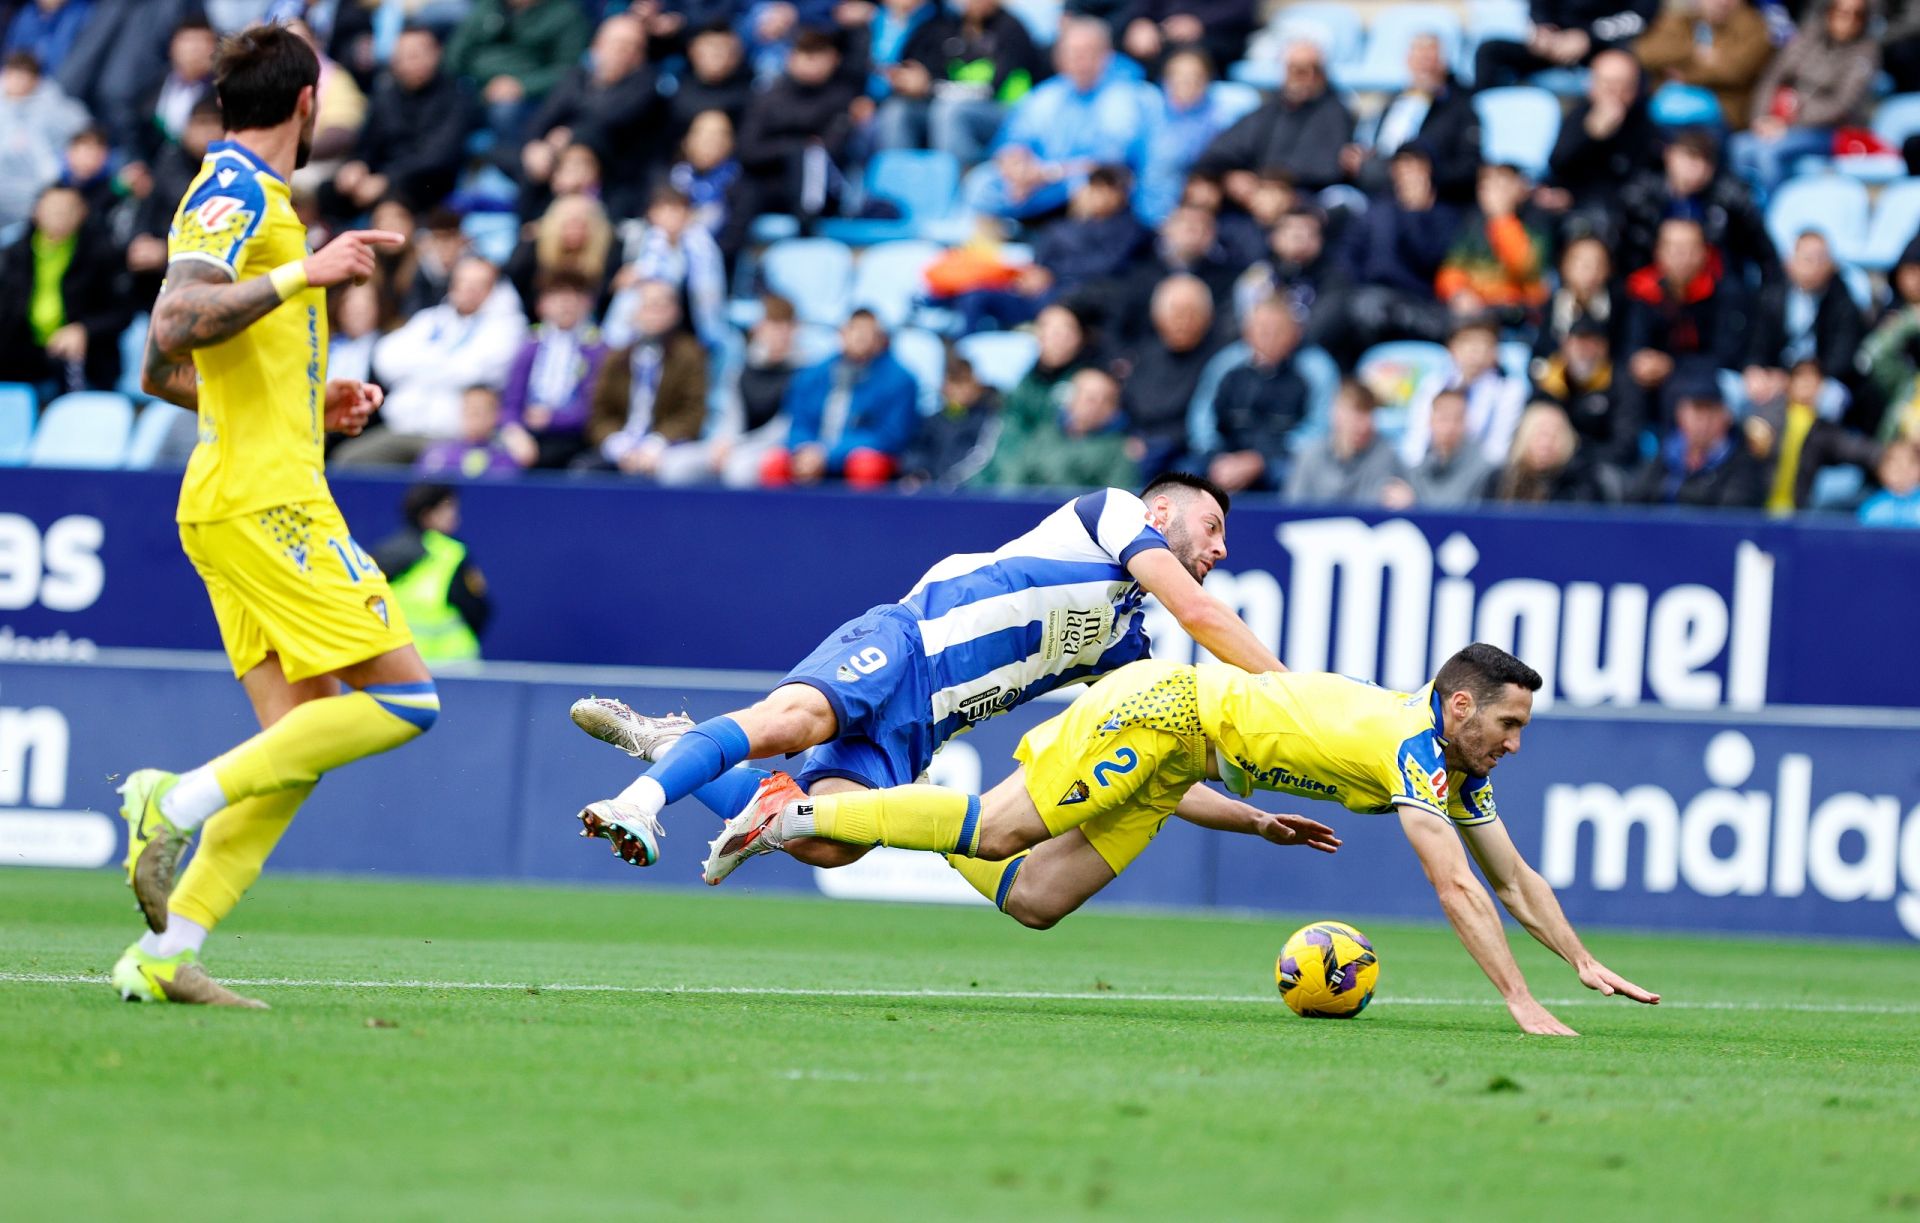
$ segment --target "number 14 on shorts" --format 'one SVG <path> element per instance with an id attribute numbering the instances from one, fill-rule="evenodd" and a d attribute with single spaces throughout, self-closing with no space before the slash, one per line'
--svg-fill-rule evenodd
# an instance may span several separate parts
<path id="1" fill-rule="evenodd" d="M 330 549 L 335 553 L 351 581 L 358 583 L 365 576 L 381 574 L 378 565 L 350 535 L 344 541 L 331 537 L 327 542 Z"/>

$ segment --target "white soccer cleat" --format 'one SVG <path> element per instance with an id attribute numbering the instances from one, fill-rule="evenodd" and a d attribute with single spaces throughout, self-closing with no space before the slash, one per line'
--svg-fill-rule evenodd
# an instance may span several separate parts
<path id="1" fill-rule="evenodd" d="M 581 836 L 602 838 L 609 841 L 615 854 L 631 865 L 643 867 L 652 865 L 660 859 L 658 840 L 665 834 L 658 817 L 635 805 L 614 798 L 592 803 L 579 813 L 582 826 Z"/>
<path id="2" fill-rule="evenodd" d="M 777 837 L 777 824 L 784 809 L 791 803 L 804 800 L 806 796 L 790 776 L 776 771 L 759 785 L 753 799 L 741 813 L 726 823 L 721 832 L 710 844 L 709 854 L 703 866 L 703 878 L 708 885 L 717 885 L 749 857 L 771 852 L 780 847 Z"/>
<path id="3" fill-rule="evenodd" d="M 579 728 L 595 738 L 619 748 L 632 756 L 654 762 L 695 724 L 685 713 L 656 717 L 640 714 L 617 699 L 590 697 L 575 701 L 570 710 L 570 717 Z"/>

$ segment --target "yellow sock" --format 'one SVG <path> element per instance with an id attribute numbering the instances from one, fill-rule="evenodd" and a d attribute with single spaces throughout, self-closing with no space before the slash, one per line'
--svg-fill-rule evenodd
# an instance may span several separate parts
<path id="1" fill-rule="evenodd" d="M 889 789 L 838 794 L 811 799 L 812 827 L 788 829 L 787 836 L 814 835 L 849 843 L 890 846 L 972 856 L 978 848 L 980 825 L 980 798 L 929 785 L 909 785 Z"/>
<path id="2" fill-rule="evenodd" d="M 430 728 L 438 711 L 438 699 L 430 683 L 387 686 L 301 703 L 273 725 L 210 763 L 229 805 L 248 797 L 314 783 L 326 771 L 404 744 Z"/>
<path id="3" fill-rule="evenodd" d="M 204 824 L 197 847 L 171 899 L 169 910 L 210 930 L 228 915 L 259 875 L 264 864 L 293 817 L 314 787 L 310 783 L 244 799 L 214 815 Z"/>
<path id="4" fill-rule="evenodd" d="M 973 888 L 1003 911 L 1015 879 L 1030 851 L 1024 851 L 1010 859 L 991 861 L 948 854 L 947 861 Z"/>

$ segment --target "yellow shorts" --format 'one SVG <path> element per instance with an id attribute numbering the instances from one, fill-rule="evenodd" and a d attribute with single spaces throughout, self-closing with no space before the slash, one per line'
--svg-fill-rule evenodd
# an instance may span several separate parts
<path id="1" fill-rule="evenodd" d="M 288 680 L 298 681 L 371 659 L 412 642 L 408 627 L 380 569 L 352 538 L 337 506 L 329 500 L 286 505 L 217 522 L 180 524 L 181 544 L 207 588 L 225 649 L 237 677 L 275 653 Z"/>
<path id="2" fill-rule="evenodd" d="M 1207 742 L 1200 722 L 1194 669 L 1190 666 L 1148 661 L 1126 665 L 1088 689 L 1066 711 L 1029 731 L 1015 753 L 1024 766 L 1026 789 L 1043 821 L 1055 836 L 1077 827 L 1117 875 L 1148 846 L 1190 787 L 1206 777 Z"/>

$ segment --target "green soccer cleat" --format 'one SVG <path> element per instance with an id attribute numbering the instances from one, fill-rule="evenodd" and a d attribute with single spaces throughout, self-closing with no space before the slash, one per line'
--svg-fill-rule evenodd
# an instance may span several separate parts
<path id="1" fill-rule="evenodd" d="M 213 980 L 199 964 L 196 953 L 188 948 L 171 957 L 163 958 L 144 952 L 137 942 L 127 948 L 113 968 L 111 982 L 124 1000 L 132 1002 L 163 1002 L 258 1009 L 269 1009 L 265 1002 L 237 994 Z"/>
<path id="2" fill-rule="evenodd" d="M 192 839 L 192 831 L 178 828 L 161 812 L 161 800 L 180 780 L 177 774 L 155 769 L 141 769 L 131 774 L 117 791 L 123 798 L 120 813 L 128 828 L 128 845 L 125 864 L 127 879 L 150 930 L 163 933 L 167 926 L 168 904 L 180 858 Z"/>

